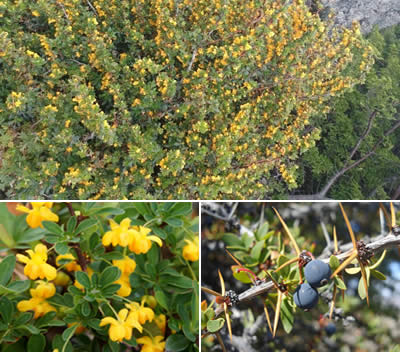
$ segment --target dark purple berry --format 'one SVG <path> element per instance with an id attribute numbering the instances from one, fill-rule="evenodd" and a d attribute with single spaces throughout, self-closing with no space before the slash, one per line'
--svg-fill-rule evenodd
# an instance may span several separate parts
<path id="1" fill-rule="evenodd" d="M 296 290 L 293 296 L 294 298 L 295 305 L 302 309 L 310 309 L 316 306 L 318 302 L 319 298 L 318 291 L 314 288 L 308 283 L 304 283 L 300 285 L 299 285 Z"/>
<path id="2" fill-rule="evenodd" d="M 333 335 L 336 331 L 336 325 L 334 323 L 330 322 L 325 328 L 325 331 L 328 336 L 329 336 Z"/>
<path id="3" fill-rule="evenodd" d="M 331 274 L 331 270 L 328 264 L 320 260 L 313 260 L 305 266 L 305 272 L 304 270 L 305 277 L 307 281 L 311 286 L 316 287 L 321 287 L 326 284 L 327 284 L 330 278 Z"/>

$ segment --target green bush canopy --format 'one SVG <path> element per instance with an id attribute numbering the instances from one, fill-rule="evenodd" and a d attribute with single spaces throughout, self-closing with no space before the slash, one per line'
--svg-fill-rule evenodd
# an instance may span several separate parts
<path id="1" fill-rule="evenodd" d="M 0 189 L 9 197 L 87 198 L 185 199 L 250 198 L 273 197 L 296 187 L 299 156 L 313 146 L 321 131 L 313 122 L 313 116 L 327 112 L 329 99 L 344 92 L 363 80 L 372 63 L 372 48 L 363 40 L 357 24 L 350 29 L 339 29 L 310 12 L 301 0 L 253 0 L 245 1 L 171 0 L 27 1 L 0 1 L 0 128 Z"/>

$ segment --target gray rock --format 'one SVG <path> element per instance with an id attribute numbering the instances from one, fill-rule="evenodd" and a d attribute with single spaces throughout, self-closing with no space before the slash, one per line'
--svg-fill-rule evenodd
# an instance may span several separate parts
<path id="1" fill-rule="evenodd" d="M 353 21 L 359 21 L 363 32 L 368 33 L 372 29 L 374 25 L 378 25 L 379 28 L 383 28 L 400 23 L 400 0 L 321 0 L 321 4 L 327 8 L 333 10 L 336 16 L 335 22 L 344 26 L 350 27 Z"/>

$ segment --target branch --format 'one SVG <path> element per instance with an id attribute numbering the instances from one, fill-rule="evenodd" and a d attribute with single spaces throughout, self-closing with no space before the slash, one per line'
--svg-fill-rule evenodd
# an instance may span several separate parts
<path id="1" fill-rule="evenodd" d="M 376 117 L 377 112 L 376 110 L 370 115 L 366 130 L 364 132 L 353 149 L 348 159 L 351 160 L 359 148 L 362 142 L 366 137 L 369 133 L 371 129 L 374 118 Z"/>
<path id="2" fill-rule="evenodd" d="M 368 249 L 372 250 L 375 254 L 387 248 L 396 247 L 400 245 L 400 236 L 397 236 L 390 231 L 390 232 L 383 236 L 380 235 L 373 238 L 366 246 Z M 275 287 L 273 281 L 268 281 L 252 287 L 245 291 L 239 294 L 238 298 L 239 302 L 251 299 L 262 294 L 266 293 Z M 341 249 L 346 248 L 351 248 L 344 252 L 336 255 L 340 262 L 342 262 L 350 256 L 353 251 L 353 248 L 351 242 L 340 247 Z M 223 309 L 219 305 L 215 312 L 217 316 L 223 313 Z M 330 255 L 329 257 L 319 258 L 321 260 L 329 264 Z"/>

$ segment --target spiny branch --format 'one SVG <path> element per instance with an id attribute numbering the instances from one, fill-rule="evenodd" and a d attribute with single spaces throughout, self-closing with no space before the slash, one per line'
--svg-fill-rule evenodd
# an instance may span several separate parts
<path id="1" fill-rule="evenodd" d="M 385 235 L 375 237 L 365 246 L 369 249 L 372 250 L 375 254 L 385 249 L 400 246 L 400 236 L 395 236 L 391 231 Z M 238 295 L 239 302 L 251 299 L 262 294 L 266 293 L 274 288 L 274 284 L 271 280 L 252 287 Z M 350 244 L 351 249 L 344 252 L 336 255 L 340 262 L 342 262 L 346 259 L 353 253 L 353 249 L 350 243 L 346 244 L 340 247 L 348 248 Z M 216 316 L 220 315 L 224 311 L 219 307 L 215 310 Z M 330 257 L 318 258 L 328 264 Z"/>

